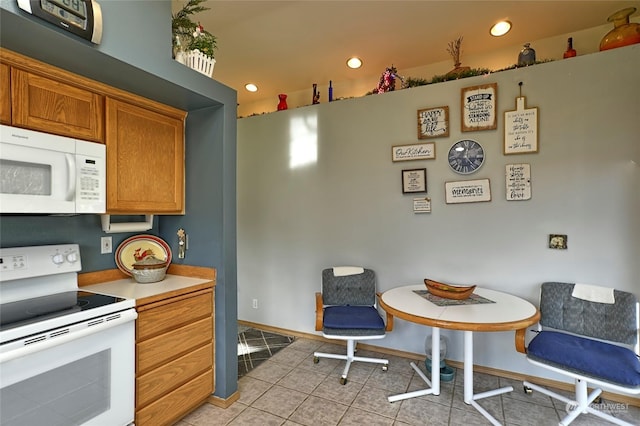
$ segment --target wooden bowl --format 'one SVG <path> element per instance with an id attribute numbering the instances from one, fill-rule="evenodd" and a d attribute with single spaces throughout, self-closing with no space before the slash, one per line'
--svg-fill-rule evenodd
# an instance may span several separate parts
<path id="1" fill-rule="evenodd" d="M 425 279 L 424 281 L 427 288 L 430 293 L 436 296 L 449 299 L 460 300 L 467 299 L 472 294 L 476 287 L 476 285 L 470 286 L 455 286 L 443 283 L 428 279 Z"/>

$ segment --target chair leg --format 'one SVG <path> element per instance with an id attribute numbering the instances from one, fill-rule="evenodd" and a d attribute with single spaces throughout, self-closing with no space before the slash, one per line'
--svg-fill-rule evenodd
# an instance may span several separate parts
<path id="1" fill-rule="evenodd" d="M 333 359 L 345 360 L 346 362 L 343 372 L 340 379 L 340 383 L 344 386 L 347 382 L 347 376 L 352 362 L 357 361 L 383 364 L 382 369 L 385 373 L 388 369 L 388 360 L 384 359 L 354 356 L 355 354 L 357 343 L 355 340 L 347 340 L 347 351 L 346 355 L 314 352 L 314 363 L 318 363 L 321 357 Z"/>
<path id="2" fill-rule="evenodd" d="M 576 400 L 572 400 L 547 389 L 531 383 L 527 381 L 523 382 L 525 389 L 530 388 L 566 403 L 566 407 L 568 414 L 559 423 L 560 426 L 567 426 L 582 413 L 589 413 L 615 424 L 623 426 L 633 426 L 633 425 L 620 419 L 605 413 L 589 406 L 593 401 L 598 398 L 603 390 L 596 388 L 588 395 L 587 382 L 576 378 L 575 385 L 575 392 Z"/>

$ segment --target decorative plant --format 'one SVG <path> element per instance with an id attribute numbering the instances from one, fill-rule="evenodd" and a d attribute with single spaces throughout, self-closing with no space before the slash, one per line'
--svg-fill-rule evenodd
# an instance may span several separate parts
<path id="1" fill-rule="evenodd" d="M 461 64 L 460 57 L 462 52 L 461 47 L 463 38 L 462 36 L 457 39 L 453 41 L 449 42 L 447 52 L 451 55 L 454 62 L 454 67 L 459 67 Z"/>
<path id="2" fill-rule="evenodd" d="M 392 65 L 391 67 L 387 67 L 381 75 L 379 82 L 377 86 L 371 93 L 375 94 L 379 93 L 383 93 L 395 90 L 396 79 L 400 79 L 402 84 L 404 80 L 403 77 L 399 76 L 396 68 Z"/>
<path id="3" fill-rule="evenodd" d="M 186 50 L 198 50 L 204 54 L 212 58 L 214 57 L 214 51 L 217 47 L 217 38 L 202 27 L 200 23 L 196 24 L 190 18 L 191 15 L 211 9 L 200 4 L 206 0 L 188 0 L 186 4 L 176 13 L 172 17 L 172 24 L 173 44 L 174 48 Z"/>

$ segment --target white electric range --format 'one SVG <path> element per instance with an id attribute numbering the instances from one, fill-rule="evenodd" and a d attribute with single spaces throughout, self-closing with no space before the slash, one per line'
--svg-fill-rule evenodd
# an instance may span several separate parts
<path id="1" fill-rule="evenodd" d="M 0 414 L 0 425 L 126 425 L 133 422 L 134 412 L 135 348 L 135 300 L 88 292 L 78 288 L 77 274 L 81 269 L 80 249 L 77 244 L 5 248 L 0 249 L 0 398 L 3 402 Z"/>

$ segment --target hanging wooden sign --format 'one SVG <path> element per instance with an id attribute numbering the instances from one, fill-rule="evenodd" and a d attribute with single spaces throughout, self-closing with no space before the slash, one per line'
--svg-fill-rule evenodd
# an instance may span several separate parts
<path id="1" fill-rule="evenodd" d="M 516 97 L 516 110 L 512 111 L 506 111 L 504 116 L 505 120 L 504 131 L 504 155 L 515 154 L 534 153 L 538 152 L 538 108 L 536 107 L 527 109 L 525 104 L 526 100 L 524 96 Z"/>
<path id="2" fill-rule="evenodd" d="M 531 179 L 530 164 L 507 164 L 505 172 L 506 192 L 506 199 L 509 201 L 522 201 L 531 199 Z"/>

